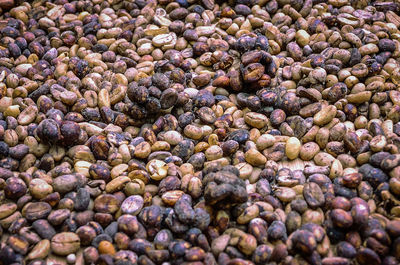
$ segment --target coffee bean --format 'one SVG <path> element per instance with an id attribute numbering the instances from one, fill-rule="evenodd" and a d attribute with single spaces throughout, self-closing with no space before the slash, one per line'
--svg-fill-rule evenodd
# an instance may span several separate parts
<path id="1" fill-rule="evenodd" d="M 72 253 L 76 252 L 79 249 L 80 245 L 80 241 L 79 237 L 75 234 L 70 232 L 61 232 L 63 233 L 56 234 L 51 240 L 51 249 L 55 254 L 65 256 Z"/>

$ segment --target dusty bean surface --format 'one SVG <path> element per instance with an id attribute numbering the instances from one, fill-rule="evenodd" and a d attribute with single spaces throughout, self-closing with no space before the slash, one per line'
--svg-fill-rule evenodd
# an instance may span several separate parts
<path id="1" fill-rule="evenodd" d="M 90 264 L 109 265 L 306 265 L 397 265 L 400 258 L 400 0 L 372 0 L 62 0 L 0 0 L 0 265 Z"/>

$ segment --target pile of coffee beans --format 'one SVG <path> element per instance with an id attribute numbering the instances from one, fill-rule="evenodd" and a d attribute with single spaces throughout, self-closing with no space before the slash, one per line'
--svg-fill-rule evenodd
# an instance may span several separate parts
<path id="1" fill-rule="evenodd" d="M 270 264 L 303 265 L 396 265 L 400 260 L 400 0 L 143 0 L 0 0 L 0 265 L 42 265 L 47 264 L 166 265 L 259 265 Z"/>

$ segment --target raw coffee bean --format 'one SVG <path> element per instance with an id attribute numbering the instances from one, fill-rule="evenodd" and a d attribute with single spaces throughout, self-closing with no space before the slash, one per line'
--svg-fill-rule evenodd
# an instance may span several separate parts
<path id="1" fill-rule="evenodd" d="M 39 138 L 44 142 L 49 142 L 54 143 L 61 139 L 61 132 L 59 126 L 59 125 L 55 120 L 51 119 L 44 119 L 38 126 L 36 130 L 36 132 Z"/>
<path id="2" fill-rule="evenodd" d="M 295 137 L 290 137 L 286 143 L 285 152 L 287 157 L 292 160 L 297 158 L 299 155 L 301 147 L 301 144 L 299 140 Z"/>
<path id="3" fill-rule="evenodd" d="M 79 211 L 83 211 L 87 209 L 89 205 L 90 201 L 90 195 L 86 188 L 79 188 L 77 192 L 76 199 L 75 198 L 74 206 L 75 210 Z"/>
<path id="4" fill-rule="evenodd" d="M 121 205 L 121 209 L 123 213 L 129 214 L 136 215 L 139 213 L 143 206 L 144 202 L 143 198 L 139 195 L 134 195 L 125 199 Z"/>
<path id="5" fill-rule="evenodd" d="M 80 241 L 79 237 L 75 234 L 70 232 L 61 232 L 63 233 L 56 234 L 51 240 L 51 249 L 54 253 L 58 255 L 65 256 L 74 253 L 79 249 L 80 245 Z"/>
<path id="6" fill-rule="evenodd" d="M 52 226 L 51 227 L 50 223 L 45 220 L 37 220 L 32 223 L 32 227 L 38 234 L 41 237 L 45 239 L 49 239 L 50 240 L 56 233 L 56 232 Z"/>
<path id="7" fill-rule="evenodd" d="M 303 195 L 307 203 L 310 207 L 315 208 L 323 206 L 325 203 L 325 198 L 323 193 L 319 185 L 313 182 L 312 182 L 304 184 Z"/>
<path id="8" fill-rule="evenodd" d="M 78 181 L 75 175 L 63 175 L 54 179 L 53 183 L 53 187 L 55 191 L 63 194 L 67 193 L 71 191 L 75 190 L 78 184 Z"/>
<path id="9" fill-rule="evenodd" d="M 15 177 L 11 177 L 6 180 L 4 189 L 4 193 L 7 198 L 13 199 L 17 199 L 24 195 L 26 193 L 27 189 L 27 187 L 23 180 L 20 179 Z"/>
<path id="10" fill-rule="evenodd" d="M 28 204 L 25 209 L 25 216 L 27 220 L 32 222 L 33 221 L 44 218 L 46 218 L 49 214 L 52 208 L 51 207 L 48 203 L 44 202 L 35 202 Z"/>
<path id="11" fill-rule="evenodd" d="M 308 231 L 304 230 L 298 230 L 291 234 L 293 245 L 293 247 L 300 251 L 302 253 L 310 255 L 316 248 L 316 241 L 312 233 Z"/>

